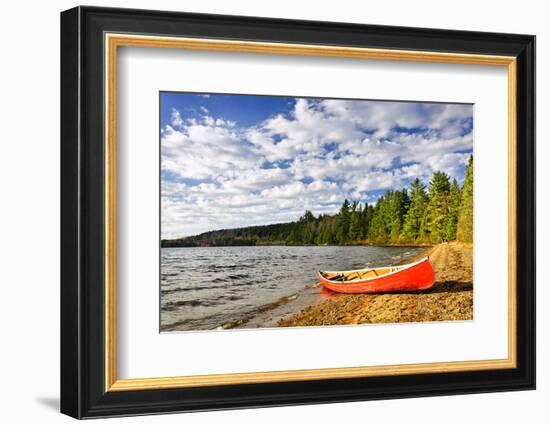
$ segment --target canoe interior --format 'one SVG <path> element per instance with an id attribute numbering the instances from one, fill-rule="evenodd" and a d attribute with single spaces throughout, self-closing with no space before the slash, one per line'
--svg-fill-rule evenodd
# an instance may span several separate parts
<path id="1" fill-rule="evenodd" d="M 399 270 L 405 266 L 395 266 L 397 267 L 374 268 L 370 268 L 359 270 L 346 271 L 334 272 L 320 272 L 322 276 L 329 280 L 336 282 L 350 282 L 373 278 L 380 277 Z"/>

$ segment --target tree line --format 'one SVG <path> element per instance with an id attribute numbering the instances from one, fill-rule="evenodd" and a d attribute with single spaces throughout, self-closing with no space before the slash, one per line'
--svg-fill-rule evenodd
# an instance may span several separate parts
<path id="1" fill-rule="evenodd" d="M 384 244 L 429 244 L 457 240 L 468 242 L 473 242 L 473 156 L 470 156 L 466 169 L 464 181 L 461 187 L 445 173 L 440 171 L 434 172 L 427 187 L 417 178 L 411 183 L 410 187 L 400 190 L 388 190 L 373 204 L 344 200 L 337 215 L 322 214 L 316 217 L 311 211 L 307 211 L 295 222 L 214 231 L 191 237 L 179 239 L 162 241 L 162 247 L 179 246 L 223 246 L 269 244 L 308 245 L 356 244 L 361 243 Z"/>

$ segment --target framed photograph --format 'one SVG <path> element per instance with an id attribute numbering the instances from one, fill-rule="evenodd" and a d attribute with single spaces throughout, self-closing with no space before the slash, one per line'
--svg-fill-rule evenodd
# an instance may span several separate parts
<path id="1" fill-rule="evenodd" d="M 535 36 L 120 9 L 78 7 L 61 13 L 61 189 L 62 193 L 61 366 L 61 412 L 80 418 L 533 389 L 535 385 Z"/>

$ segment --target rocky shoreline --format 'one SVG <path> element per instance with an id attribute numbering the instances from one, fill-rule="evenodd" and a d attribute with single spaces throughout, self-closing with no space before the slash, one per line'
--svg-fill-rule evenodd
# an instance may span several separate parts
<path id="1" fill-rule="evenodd" d="M 473 320 L 473 245 L 455 242 L 441 244 L 428 248 L 418 259 L 428 254 L 435 271 L 436 277 L 434 286 L 428 290 L 417 293 L 371 294 L 337 294 L 315 305 L 309 306 L 290 317 L 279 321 L 276 326 L 283 327 L 314 326 L 380 323 L 418 322 L 460 320 Z M 416 260 L 412 258 L 405 261 L 408 262 Z"/>

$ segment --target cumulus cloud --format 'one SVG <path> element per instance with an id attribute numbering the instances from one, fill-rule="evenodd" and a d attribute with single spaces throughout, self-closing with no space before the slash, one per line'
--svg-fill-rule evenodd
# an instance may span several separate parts
<path id="1" fill-rule="evenodd" d="M 288 111 L 276 111 L 262 121 L 246 126 L 222 116 L 215 116 L 207 106 L 202 106 L 198 115 L 187 117 L 179 109 L 171 109 L 170 119 L 161 130 L 162 208 L 162 238 L 179 237 L 216 229 L 295 220 L 306 208 L 316 213 L 335 213 L 345 197 L 366 202 L 375 202 L 382 190 L 406 187 L 415 176 L 427 183 L 433 172 L 440 170 L 461 181 L 468 158 L 473 148 L 473 107 L 469 105 L 404 102 L 328 100 L 296 98 Z"/>

